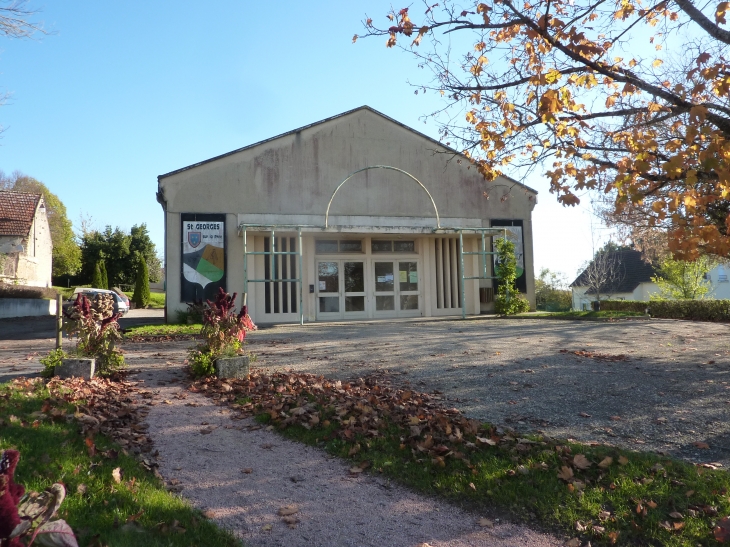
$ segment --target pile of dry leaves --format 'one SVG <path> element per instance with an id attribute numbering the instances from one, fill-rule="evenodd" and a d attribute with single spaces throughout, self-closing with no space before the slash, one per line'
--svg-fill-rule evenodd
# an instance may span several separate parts
<path id="1" fill-rule="evenodd" d="M 109 436 L 124 449 L 136 454 L 152 452 L 152 441 L 147 433 L 147 425 L 143 423 L 148 412 L 143 405 L 138 402 L 137 398 L 140 393 L 135 382 L 95 378 L 89 381 L 79 378 L 63 379 L 54 378 L 47 383 L 47 387 L 50 392 L 50 397 L 44 401 L 41 411 L 53 419 L 72 418 L 80 424 L 82 433 L 86 438 L 88 450 L 92 457 L 96 450 L 93 440 L 94 435 L 101 434 Z M 66 416 L 67 402 L 77 407 L 73 415 Z M 152 464 L 146 462 L 148 469 Z"/>

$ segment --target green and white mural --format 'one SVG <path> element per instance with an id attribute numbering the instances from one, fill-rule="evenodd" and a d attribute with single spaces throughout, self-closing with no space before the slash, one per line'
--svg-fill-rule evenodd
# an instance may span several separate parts
<path id="1" fill-rule="evenodd" d="M 182 227 L 182 261 L 181 284 L 181 301 L 190 302 L 203 299 L 212 299 L 220 286 L 225 288 L 226 278 L 225 215 L 185 213 L 181 215 Z"/>

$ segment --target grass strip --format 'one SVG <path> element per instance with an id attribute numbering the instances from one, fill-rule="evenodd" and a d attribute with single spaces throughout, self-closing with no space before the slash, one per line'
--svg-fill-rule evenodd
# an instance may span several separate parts
<path id="1" fill-rule="evenodd" d="M 147 309 L 164 309 L 165 305 L 166 293 L 162 293 L 150 292 L 150 299 L 147 306 Z M 133 297 L 133 291 L 124 291 L 124 293 L 131 301 Z"/>
<path id="2" fill-rule="evenodd" d="M 104 435 L 97 435 L 87 444 L 88 437 L 81 434 L 79 422 L 71 418 L 84 400 L 79 400 L 73 405 L 54 399 L 43 381 L 22 379 L 0 385 L 0 449 L 14 448 L 20 451 L 21 458 L 15 475 L 16 481 L 30 491 L 41 491 L 57 481 L 65 485 L 68 494 L 59 511 L 59 517 L 65 519 L 73 529 L 81 546 L 138 547 L 240 546 L 239 542 L 229 533 L 218 528 L 180 497 L 167 491 L 159 478 L 117 444 Z M 54 401 L 53 410 L 49 412 L 49 401 Z M 119 480 L 113 477 L 117 468 Z"/>
<path id="3" fill-rule="evenodd" d="M 500 510 L 525 523 L 566 534 L 578 545 L 655 545 L 683 547 L 718 544 L 714 537 L 728 527 L 730 475 L 711 466 L 696 466 L 654 454 L 629 451 L 602 445 L 586 445 L 542 437 L 522 437 L 511 431 L 466 418 L 456 410 L 445 408 L 441 394 L 427 394 L 389 386 L 386 378 L 369 377 L 350 384 L 305 374 L 277 373 L 270 376 L 256 373 L 248 380 L 202 380 L 192 388 L 274 425 L 283 435 L 352 461 L 351 473 L 370 472 L 382 474 L 425 494 L 440 496 L 479 511 Z"/>
<path id="4" fill-rule="evenodd" d="M 132 326 L 125 329 L 125 337 L 144 336 L 181 336 L 200 335 L 202 324 L 198 323 L 196 324 L 168 324 L 142 325 Z"/>

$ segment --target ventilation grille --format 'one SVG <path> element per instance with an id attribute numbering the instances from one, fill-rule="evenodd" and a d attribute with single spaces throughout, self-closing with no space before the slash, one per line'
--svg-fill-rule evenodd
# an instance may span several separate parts
<path id="1" fill-rule="evenodd" d="M 276 282 L 266 281 L 265 286 L 265 314 L 292 313 L 298 313 L 297 306 L 298 298 L 296 282 Z M 273 272 L 271 271 L 272 265 L 271 255 L 263 255 L 265 261 L 264 268 L 264 279 L 297 279 L 297 255 L 273 255 Z M 296 237 L 275 237 L 274 242 L 274 251 L 283 252 L 296 252 Z M 270 252 L 271 246 L 271 237 L 264 237 L 264 252 Z"/>
<path id="2" fill-rule="evenodd" d="M 449 309 L 462 308 L 461 295 L 459 289 L 460 278 L 461 276 L 459 250 L 459 242 L 458 238 L 435 238 L 435 254 L 434 254 L 436 278 L 436 295 L 437 309 Z"/>

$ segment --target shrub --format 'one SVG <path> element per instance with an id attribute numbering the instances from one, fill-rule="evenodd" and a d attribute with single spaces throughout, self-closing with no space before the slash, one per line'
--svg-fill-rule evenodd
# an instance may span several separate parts
<path id="1" fill-rule="evenodd" d="M 705 321 L 730 321 L 730 300 L 706 300 L 653 300 L 649 302 L 635 301 L 601 301 L 601 310 L 608 311 L 630 311 L 643 312 L 648 308 L 651 316 L 657 318 L 694 320 Z"/>
<path id="2" fill-rule="evenodd" d="M 40 359 L 40 363 L 45 367 L 41 373 L 43 377 L 49 378 L 54 376 L 56 367 L 61 365 L 63 359 L 67 357 L 67 353 L 63 349 L 59 348 L 60 349 L 51 350 L 48 355 Z"/>
<path id="3" fill-rule="evenodd" d="M 177 322 L 181 324 L 187 324 L 202 323 L 203 319 L 203 313 L 205 309 L 205 303 L 201 300 L 199 301 L 195 301 L 191 303 L 187 303 L 187 310 L 177 312 Z"/>
<path id="4" fill-rule="evenodd" d="M 52 288 L 0 283 L 0 298 L 12 298 L 35 299 L 57 299 L 58 291 Z"/>
<path id="5" fill-rule="evenodd" d="M 601 311 L 615 311 L 634 312 L 645 313 L 647 308 L 649 307 L 649 302 L 641 301 L 615 300 L 602 300 L 600 303 L 600 307 Z"/>
<path id="6" fill-rule="evenodd" d="M 113 312 L 114 300 L 110 294 L 97 293 L 92 303 L 84 294 L 79 293 L 72 307 L 64 313 L 69 320 L 65 328 L 70 336 L 77 336 L 76 354 L 83 356 L 94 357 L 97 361 L 96 367 L 100 375 L 106 375 L 125 365 L 124 358 L 120 351 L 114 345 L 122 338 L 118 322 L 120 315 Z"/>
<path id="7" fill-rule="evenodd" d="M 215 358 L 209 350 L 201 346 L 192 350 L 189 355 L 189 359 L 192 373 L 195 377 L 210 376 L 215 374 L 214 362 Z"/>
<path id="8" fill-rule="evenodd" d="M 243 306 L 240 313 L 236 314 L 234 304 L 237 294 L 230 295 L 220 287 L 215 302 L 207 301 L 203 313 L 203 324 L 201 332 L 205 342 L 190 351 L 189 358 L 191 365 L 191 369 L 196 376 L 210 375 L 214 373 L 214 361 L 220 357 L 229 357 L 242 354 L 246 332 L 257 328 L 249 316 L 247 306 Z"/>
<path id="9" fill-rule="evenodd" d="M 495 312 L 501 315 L 509 315 L 526 312 L 530 309 L 529 303 L 519 292 L 516 287 L 516 266 L 517 264 L 514 252 L 515 247 L 513 242 L 505 238 L 500 238 L 495 241 L 495 246 L 498 253 L 498 262 L 496 266 L 496 275 L 498 279 L 498 285 L 497 296 L 495 299 Z"/>
<path id="10" fill-rule="evenodd" d="M 137 274 L 134 292 L 132 300 L 138 308 L 146 308 L 150 300 L 150 295 L 149 274 L 146 262 L 141 254 L 138 257 Z"/>

